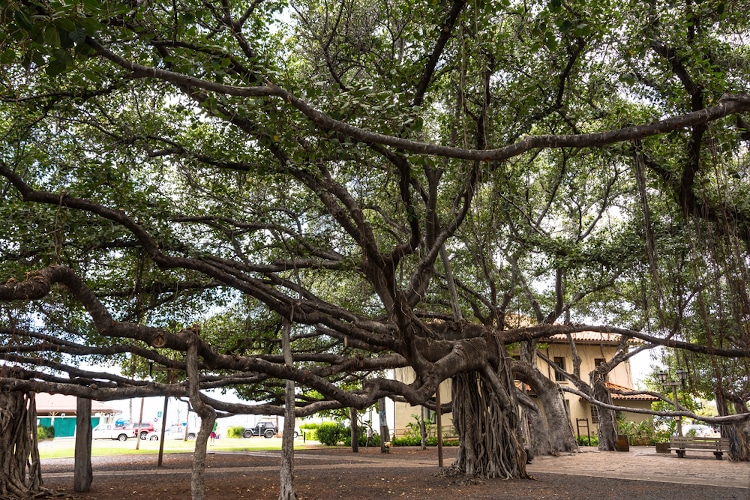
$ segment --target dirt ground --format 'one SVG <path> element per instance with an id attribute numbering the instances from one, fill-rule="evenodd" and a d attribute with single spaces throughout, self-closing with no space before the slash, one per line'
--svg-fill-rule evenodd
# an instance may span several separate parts
<path id="1" fill-rule="evenodd" d="M 362 449 L 356 454 L 344 448 L 317 448 L 295 452 L 295 487 L 300 499 L 348 499 L 377 500 L 395 498 L 442 500 L 461 498 L 484 499 L 556 498 L 561 499 L 608 499 L 628 497 L 628 500 L 655 499 L 693 500 L 711 498 L 750 500 L 750 490 L 742 488 L 723 488 L 719 487 L 540 473 L 532 480 L 487 480 L 471 484 L 439 474 L 436 449 L 396 448 L 386 456 L 378 449 Z M 103 457 L 93 458 L 94 479 L 90 492 L 74 494 L 72 490 L 72 459 L 43 459 L 43 477 L 46 486 L 62 493 L 64 497 L 85 500 L 119 500 L 125 498 L 180 500 L 190 498 L 190 468 L 193 460 L 191 454 L 166 454 L 161 468 L 156 468 L 156 455 Z M 206 499 L 278 499 L 279 452 L 245 452 L 241 453 L 210 453 L 207 460 L 206 485 Z M 456 448 L 447 448 L 443 464 L 450 465 L 455 455 Z"/>

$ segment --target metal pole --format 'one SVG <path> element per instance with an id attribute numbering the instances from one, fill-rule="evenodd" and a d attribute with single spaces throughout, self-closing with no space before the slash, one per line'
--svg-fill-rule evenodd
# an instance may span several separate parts
<path id="1" fill-rule="evenodd" d="M 677 424 L 678 436 L 682 437 L 683 436 L 682 425 L 682 421 L 681 423 L 682 417 L 680 416 L 676 416 Z M 678 401 L 677 394 L 676 385 L 677 384 L 673 385 L 672 384 L 674 401 L 675 411 L 678 411 Z"/>
<path id="2" fill-rule="evenodd" d="M 443 459 L 442 418 L 441 406 L 440 393 L 440 386 L 439 384 L 435 395 L 436 407 L 436 421 L 437 429 L 438 451 L 438 463 L 439 467 L 443 467 Z"/>

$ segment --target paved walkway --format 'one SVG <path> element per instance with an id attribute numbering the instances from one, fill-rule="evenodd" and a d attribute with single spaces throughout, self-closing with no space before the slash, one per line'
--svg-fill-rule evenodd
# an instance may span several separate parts
<path id="1" fill-rule="evenodd" d="M 713 486 L 746 488 L 750 490 L 750 462 L 730 462 L 725 455 L 723 460 L 716 460 L 712 453 L 688 451 L 685 458 L 679 459 L 674 453 L 668 454 L 656 453 L 654 447 L 630 447 L 630 452 L 603 452 L 590 448 L 583 448 L 583 452 L 559 457 L 537 457 L 526 469 L 531 473 L 548 473 L 665 482 L 687 485 L 691 484 Z"/>
<path id="2" fill-rule="evenodd" d="M 710 486 L 746 488 L 750 500 L 750 462 L 731 462 L 726 459 L 716 460 L 711 453 L 690 452 L 681 460 L 674 454 L 657 454 L 653 447 L 632 447 L 630 452 L 600 452 L 594 448 L 582 448 L 582 452 L 554 457 L 547 456 L 535 458 L 526 468 L 531 475 L 543 473 L 664 482 L 685 485 L 692 484 Z M 376 466 L 413 468 L 437 468 L 437 462 L 429 457 L 414 459 L 399 459 L 397 450 L 385 457 L 378 454 L 348 454 L 345 461 L 336 463 L 338 468 L 366 468 Z M 295 470 L 330 468 L 331 455 L 311 453 L 298 453 L 296 457 Z M 149 468 L 134 470 L 95 470 L 95 476 L 121 475 L 190 474 L 190 469 L 165 469 Z M 279 452 L 259 452 L 243 452 L 242 454 L 261 457 L 279 457 Z M 248 467 L 257 471 L 277 471 L 279 465 Z M 44 473 L 44 477 L 72 477 L 72 472 Z M 229 472 L 237 468 L 210 468 L 206 473 Z M 454 459 L 446 457 L 445 465 L 450 465 Z"/>

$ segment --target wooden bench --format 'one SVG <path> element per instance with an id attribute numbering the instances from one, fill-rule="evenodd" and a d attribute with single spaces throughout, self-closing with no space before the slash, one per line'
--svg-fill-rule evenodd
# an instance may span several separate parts
<path id="1" fill-rule="evenodd" d="M 715 455 L 717 460 L 721 460 L 723 453 L 729 451 L 729 438 L 700 437 L 672 437 L 670 441 L 670 450 L 675 450 L 679 458 L 684 458 L 686 450 L 711 452 Z"/>

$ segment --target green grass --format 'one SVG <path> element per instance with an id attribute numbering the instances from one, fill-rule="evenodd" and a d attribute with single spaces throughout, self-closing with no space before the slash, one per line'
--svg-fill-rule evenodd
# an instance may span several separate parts
<path id="1" fill-rule="evenodd" d="M 159 441 L 140 441 L 139 449 L 136 450 L 136 439 L 130 439 L 124 442 L 109 440 L 93 440 L 92 445 L 92 456 L 131 455 L 138 455 L 159 454 Z M 281 439 L 275 438 L 270 439 L 260 438 L 239 439 L 223 438 L 215 441 L 213 445 L 208 445 L 208 451 L 233 451 L 237 452 L 246 451 L 277 451 L 281 449 Z M 75 438 L 59 438 L 58 439 L 39 441 L 40 458 L 74 458 Z M 190 453 L 194 451 L 195 441 L 164 440 L 164 453 Z M 305 448 L 306 444 L 299 438 L 295 443 L 295 449 Z M 309 440 L 307 445 L 313 444 Z"/>

